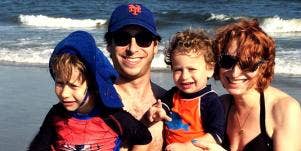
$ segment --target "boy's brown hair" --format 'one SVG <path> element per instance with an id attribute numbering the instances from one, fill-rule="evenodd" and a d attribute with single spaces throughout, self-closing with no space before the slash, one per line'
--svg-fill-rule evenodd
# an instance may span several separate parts
<path id="1" fill-rule="evenodd" d="M 56 57 L 54 59 L 51 65 L 52 71 L 53 71 L 55 80 L 59 77 L 65 82 L 69 81 L 71 79 L 73 68 L 77 68 L 80 72 L 80 74 L 77 78 L 81 80 L 81 82 L 85 82 L 83 81 L 87 80 L 87 70 L 84 64 L 76 55 L 72 55 L 67 53 L 63 53 L 65 54 L 59 55 Z"/>
<path id="2" fill-rule="evenodd" d="M 215 61 L 214 52 L 213 54 L 212 45 L 212 41 L 204 30 L 199 28 L 194 29 L 190 28 L 181 32 L 177 32 L 171 39 L 169 45 L 165 50 L 165 63 L 172 66 L 172 56 L 175 54 L 185 54 L 194 53 L 197 55 L 203 55 L 205 60 L 206 64 L 211 66 L 214 67 Z"/>

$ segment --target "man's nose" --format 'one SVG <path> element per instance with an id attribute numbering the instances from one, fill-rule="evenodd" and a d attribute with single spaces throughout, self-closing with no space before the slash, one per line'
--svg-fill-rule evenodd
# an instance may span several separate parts
<path id="1" fill-rule="evenodd" d="M 139 50 L 140 48 L 136 42 L 136 40 L 133 36 L 131 39 L 131 40 L 130 44 L 129 44 L 127 52 L 130 54 L 133 54 Z"/>

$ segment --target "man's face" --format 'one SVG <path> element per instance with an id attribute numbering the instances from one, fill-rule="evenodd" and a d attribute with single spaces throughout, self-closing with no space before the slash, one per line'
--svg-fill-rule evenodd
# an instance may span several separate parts
<path id="1" fill-rule="evenodd" d="M 127 26 L 121 29 L 113 34 L 112 45 L 108 47 L 114 66 L 118 71 L 120 73 L 121 79 L 135 79 L 150 74 L 151 62 L 154 56 L 158 52 L 158 47 L 157 42 L 152 34 L 145 29 L 139 26 L 136 26 Z"/>

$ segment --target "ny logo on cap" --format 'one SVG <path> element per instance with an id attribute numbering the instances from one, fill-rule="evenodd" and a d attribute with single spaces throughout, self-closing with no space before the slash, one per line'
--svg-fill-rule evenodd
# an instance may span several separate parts
<path id="1" fill-rule="evenodd" d="M 133 4 L 129 4 L 128 7 L 129 12 L 133 14 L 135 16 L 139 14 L 140 12 L 141 14 L 141 9 L 140 5 Z"/>

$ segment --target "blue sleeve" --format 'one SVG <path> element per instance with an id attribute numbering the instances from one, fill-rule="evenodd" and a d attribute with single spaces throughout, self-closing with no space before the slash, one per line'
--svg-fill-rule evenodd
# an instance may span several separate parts
<path id="1" fill-rule="evenodd" d="M 218 144 L 221 144 L 224 139 L 225 125 L 225 118 L 224 109 L 222 103 L 218 97 L 216 93 L 210 93 L 202 98 L 201 105 L 201 117 L 203 122 L 203 126 L 205 130 L 206 133 L 210 133 L 214 138 Z"/>

